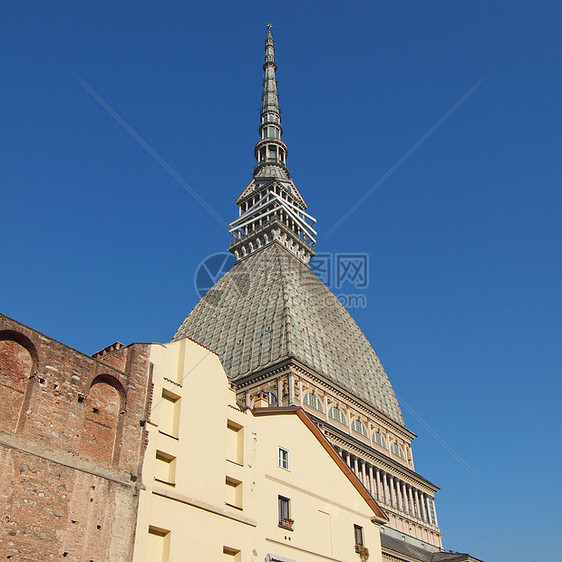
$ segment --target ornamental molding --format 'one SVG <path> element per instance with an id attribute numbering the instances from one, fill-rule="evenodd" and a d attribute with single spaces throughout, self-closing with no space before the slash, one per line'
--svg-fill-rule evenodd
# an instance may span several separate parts
<path id="1" fill-rule="evenodd" d="M 275 365 L 236 379 L 235 383 L 238 391 L 245 390 L 247 391 L 258 385 L 285 374 L 293 374 L 301 378 L 303 383 L 307 383 L 317 387 L 322 392 L 326 394 L 329 400 L 340 400 L 355 418 L 359 414 L 363 414 L 371 425 L 377 425 L 391 435 L 395 433 L 404 440 L 406 446 L 411 447 L 409 440 L 417 436 L 406 428 L 403 428 L 382 414 L 353 397 L 346 391 L 338 387 L 331 381 L 294 358 L 288 358 Z M 330 424 L 326 411 L 326 420 L 321 420 Z M 346 423 L 344 427 L 350 431 Z M 328 403 L 328 408 L 333 404 Z"/>
<path id="2" fill-rule="evenodd" d="M 357 410 L 362 414 L 366 416 L 369 422 L 373 418 L 387 431 L 398 433 L 403 439 L 410 440 L 418 436 L 405 427 L 398 424 L 374 408 L 355 397 L 348 391 L 336 385 L 324 376 L 308 367 L 304 364 L 300 362 L 295 362 L 296 369 L 302 374 L 314 381 L 326 392 L 343 400 L 348 408 Z"/>

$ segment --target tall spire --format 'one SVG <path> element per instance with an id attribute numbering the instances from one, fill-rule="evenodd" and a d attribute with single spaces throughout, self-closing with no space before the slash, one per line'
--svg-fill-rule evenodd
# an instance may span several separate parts
<path id="1" fill-rule="evenodd" d="M 315 242 L 316 232 L 312 225 L 317 221 L 306 212 L 307 205 L 291 178 L 286 164 L 287 147 L 281 139 L 283 131 L 279 106 L 275 71 L 277 67 L 274 52 L 274 42 L 271 32 L 271 24 L 268 24 L 268 32 L 265 40 L 264 79 L 264 87 L 259 131 L 260 139 L 255 146 L 255 155 L 257 163 L 254 169 L 252 180 L 236 201 L 239 208 L 239 217 L 229 225 L 229 231 L 234 237 L 229 250 L 240 260 L 269 244 L 278 243 L 306 264 L 314 252 L 312 247 Z"/>
<path id="2" fill-rule="evenodd" d="M 281 119 L 277 89 L 276 73 L 277 65 L 275 60 L 274 41 L 271 31 L 271 24 L 267 24 L 268 30 L 265 42 L 265 54 L 263 66 L 264 72 L 264 87 L 259 131 L 260 139 L 256 145 L 254 151 L 257 162 L 253 177 L 278 177 L 287 179 L 291 176 L 286 165 L 287 147 L 281 139 L 283 130 L 281 124 Z"/>

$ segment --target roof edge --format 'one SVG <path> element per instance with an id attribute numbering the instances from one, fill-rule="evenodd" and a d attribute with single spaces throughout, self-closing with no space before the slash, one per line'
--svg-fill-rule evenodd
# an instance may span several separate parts
<path id="1" fill-rule="evenodd" d="M 303 408 L 299 407 L 269 407 L 265 408 L 255 408 L 251 410 L 254 416 L 282 415 L 295 414 L 313 434 L 335 462 L 376 515 L 372 519 L 373 522 L 379 524 L 386 524 L 389 520 L 382 509 L 369 493 L 354 473 L 347 465 L 315 424 Z"/>

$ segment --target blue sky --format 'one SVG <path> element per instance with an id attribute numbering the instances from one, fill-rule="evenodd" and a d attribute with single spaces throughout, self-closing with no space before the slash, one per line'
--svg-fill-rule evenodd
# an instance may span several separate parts
<path id="1" fill-rule="evenodd" d="M 168 341 L 198 298 L 192 282 L 197 266 L 207 255 L 227 249 L 227 231 L 76 79 L 84 80 L 226 223 L 237 215 L 234 200 L 251 178 L 258 122 L 265 23 L 274 23 L 280 96 L 290 172 L 318 221 L 318 252 L 366 252 L 370 260 L 367 308 L 351 311 L 379 355 L 401 401 L 407 425 L 420 436 L 414 443 L 416 469 L 441 487 L 436 506 L 446 548 L 470 552 L 486 561 L 549 562 L 561 556 L 560 422 L 561 208 L 562 45 L 559 31 L 562 9 L 557 2 L 285 2 L 281 3 L 77 2 L 4 4 L 1 22 L 4 47 L 0 101 L 2 108 L 2 274 L 0 278 L 1 312 L 89 354 L 113 342 Z M 323 235 L 482 77 L 484 81 L 330 237 Z"/>

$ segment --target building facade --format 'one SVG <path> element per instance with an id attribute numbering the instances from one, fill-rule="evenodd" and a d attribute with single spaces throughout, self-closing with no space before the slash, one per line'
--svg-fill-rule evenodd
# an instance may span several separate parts
<path id="1" fill-rule="evenodd" d="M 144 422 L 149 410 L 150 370 L 147 346 L 140 344 L 126 348 L 117 344 L 92 358 L 0 314 L 0 504 L 2 515 L 0 546 L 5 559 L 40 561 L 51 560 L 130 561 L 132 556 L 145 436 Z M 106 355 L 111 357 L 110 362 L 103 362 Z"/>
<path id="2" fill-rule="evenodd" d="M 295 562 L 365 560 L 382 562 L 379 525 L 387 523 L 387 517 L 302 408 L 270 408 L 265 394 L 258 396 L 255 409 L 241 408 L 217 355 L 187 338 L 166 345 L 152 344 L 150 350 L 154 389 L 151 414 L 147 425 L 149 437 L 143 472 L 134 560 L 138 562 L 211 561 L 224 559 L 239 562 Z"/>

